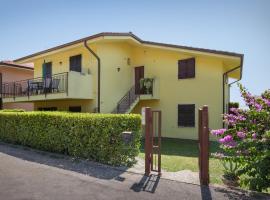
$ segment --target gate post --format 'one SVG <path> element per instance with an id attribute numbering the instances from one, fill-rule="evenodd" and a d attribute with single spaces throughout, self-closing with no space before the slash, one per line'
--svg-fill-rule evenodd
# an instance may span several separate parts
<path id="1" fill-rule="evenodd" d="M 152 112 L 150 107 L 144 107 L 142 111 L 142 117 L 145 122 L 145 158 L 145 175 L 149 176 L 150 174 L 151 168 L 151 164 L 152 146 Z"/>
<path id="2" fill-rule="evenodd" d="M 3 96 L 2 85 L 2 73 L 0 73 L 0 110 L 4 109 L 3 108 L 3 104 L 2 100 Z"/>
<path id="3" fill-rule="evenodd" d="M 200 181 L 202 185 L 208 185 L 209 183 L 209 130 L 208 111 L 208 106 L 203 106 L 203 108 L 201 109 L 199 109 L 199 124 L 198 128 L 199 136 L 199 171 Z"/>

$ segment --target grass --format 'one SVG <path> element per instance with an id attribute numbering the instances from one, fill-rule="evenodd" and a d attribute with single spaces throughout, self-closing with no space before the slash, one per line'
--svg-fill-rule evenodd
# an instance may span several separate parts
<path id="1" fill-rule="evenodd" d="M 178 139 L 162 138 L 161 149 L 162 156 L 161 160 L 162 169 L 170 172 L 174 172 L 186 169 L 190 170 L 194 172 L 198 172 L 199 168 L 198 167 L 198 145 L 197 141 L 189 140 Z M 223 173 L 223 167 L 219 160 L 214 158 L 210 157 L 209 163 L 210 175 L 210 183 L 222 184 L 221 177 Z M 218 151 L 219 147 L 217 142 L 211 142 L 210 149 L 211 153 Z M 144 158 L 144 145 L 141 146 L 139 157 Z M 141 143 L 144 144 L 144 141 Z"/>

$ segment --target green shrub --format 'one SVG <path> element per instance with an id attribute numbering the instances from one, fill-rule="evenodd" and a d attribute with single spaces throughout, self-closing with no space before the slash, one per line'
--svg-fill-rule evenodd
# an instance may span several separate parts
<path id="1" fill-rule="evenodd" d="M 239 108 L 239 103 L 237 102 L 229 102 L 229 108 Z"/>
<path id="2" fill-rule="evenodd" d="M 51 112 L 38 111 L 34 112 L 0 112 L 0 140 L 6 142 L 24 145 L 42 150 L 67 154 L 76 157 L 80 157 L 114 165 L 132 165 L 135 161 L 135 156 L 139 153 L 140 137 L 140 115 L 128 114 L 97 114 L 75 113 Z M 128 145 L 123 141 L 122 134 L 123 131 L 133 131 L 133 140 Z"/>
<path id="3" fill-rule="evenodd" d="M 231 173 L 240 178 L 240 184 L 252 190 L 260 191 L 269 191 L 270 187 L 270 113 L 270 90 L 266 90 L 262 95 L 258 96 L 253 95 L 244 87 L 240 84 L 238 84 L 244 101 L 248 107 L 248 109 L 231 108 L 231 114 L 224 114 L 224 121 L 228 128 L 226 129 L 212 130 L 212 134 L 217 136 L 219 139 L 220 146 L 223 152 L 219 154 L 219 157 L 226 162 L 230 162 L 237 166 Z"/>

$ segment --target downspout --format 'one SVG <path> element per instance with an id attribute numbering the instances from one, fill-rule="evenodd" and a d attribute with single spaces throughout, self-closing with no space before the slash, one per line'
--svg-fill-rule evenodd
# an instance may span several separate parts
<path id="1" fill-rule="evenodd" d="M 97 59 L 98 65 L 98 79 L 97 77 L 98 85 L 97 100 L 97 104 L 98 104 L 97 108 L 97 112 L 100 113 L 100 76 L 101 72 L 100 67 L 100 59 L 96 53 L 87 45 L 87 40 L 84 40 L 84 45 L 91 54 Z"/>
<path id="2" fill-rule="evenodd" d="M 243 59 L 244 57 L 245 56 L 241 55 L 240 62 L 240 66 L 234 68 L 225 72 L 224 74 L 223 72 L 223 113 L 225 113 L 225 80 L 228 74 L 238 69 L 240 69 L 240 78 L 237 80 L 233 82 L 228 85 L 229 86 L 228 90 L 229 90 L 228 92 L 229 94 L 228 94 L 230 98 L 230 88 L 232 84 L 233 84 L 240 81 L 242 78 L 243 63 Z M 223 126 L 224 128 L 224 124 L 223 122 Z"/>

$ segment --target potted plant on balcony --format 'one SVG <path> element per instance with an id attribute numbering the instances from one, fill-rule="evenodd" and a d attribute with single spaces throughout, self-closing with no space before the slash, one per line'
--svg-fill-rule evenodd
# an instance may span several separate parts
<path id="1" fill-rule="evenodd" d="M 144 78 L 140 80 L 140 89 L 142 94 L 153 94 L 153 85 L 154 79 L 152 78 Z"/>

